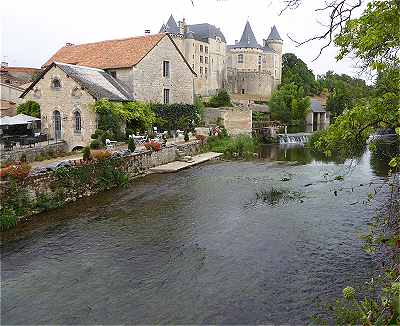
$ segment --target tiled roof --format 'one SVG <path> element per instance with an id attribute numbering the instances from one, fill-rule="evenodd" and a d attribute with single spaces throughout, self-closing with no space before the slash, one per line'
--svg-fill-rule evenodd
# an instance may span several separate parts
<path id="1" fill-rule="evenodd" d="M 134 66 L 142 60 L 159 42 L 167 34 L 159 33 L 160 34 L 142 36 L 122 39 L 113 40 L 77 45 L 67 45 L 63 47 L 52 56 L 44 65 L 44 67 L 48 66 L 53 62 L 62 62 L 70 64 L 103 69 L 130 67 Z"/>
<path id="2" fill-rule="evenodd" d="M 323 108 L 321 103 L 319 99 L 315 98 L 311 98 L 311 108 L 312 112 L 318 113 L 319 112 L 325 112 L 327 111 Z"/>
<path id="3" fill-rule="evenodd" d="M 33 74 L 41 70 L 37 68 L 23 67 L 10 67 L 6 66 L 8 67 L 0 67 L 0 72 L 4 72 L 5 71 L 11 73 L 20 73 Z"/>
<path id="4" fill-rule="evenodd" d="M 66 73 L 66 75 L 76 81 L 80 85 L 91 95 L 97 100 L 104 98 L 114 101 L 131 101 L 135 99 L 130 94 L 128 88 L 119 81 L 101 69 L 67 64 L 58 62 L 54 62 L 49 66 L 48 66 L 41 76 L 38 77 L 36 81 L 29 86 L 21 96 L 24 97 L 34 86 L 41 78 L 44 75 L 54 66 L 58 67 Z"/>

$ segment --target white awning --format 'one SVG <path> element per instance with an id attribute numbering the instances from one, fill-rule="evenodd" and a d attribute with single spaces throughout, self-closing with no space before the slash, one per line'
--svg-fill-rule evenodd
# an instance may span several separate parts
<path id="1" fill-rule="evenodd" d="M 18 115 L 11 117 L 5 116 L 1 118 L 0 119 L 0 126 L 15 125 L 20 125 L 29 124 L 36 121 L 40 121 L 40 118 L 38 118 L 30 116 L 23 114 L 18 114 Z"/>

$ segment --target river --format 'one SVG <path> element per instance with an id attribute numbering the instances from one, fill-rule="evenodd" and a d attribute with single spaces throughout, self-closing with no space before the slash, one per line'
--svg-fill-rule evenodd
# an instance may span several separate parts
<path id="1" fill-rule="evenodd" d="M 73 203 L 64 208 L 40 214 L 31 221 L 3 234 L 1 275 L 2 279 L 2 324 L 176 324 L 215 323 L 232 324 L 277 323 L 306 324 L 318 306 L 341 294 L 343 286 L 362 284 L 376 267 L 371 259 L 361 251 L 360 234 L 367 231 L 367 225 L 374 213 L 374 208 L 364 203 L 368 193 L 385 177 L 380 165 L 366 152 L 357 165 L 317 161 L 301 147 L 285 147 L 272 145 L 264 148 L 261 159 L 250 161 L 215 161 L 173 174 L 151 175 L 135 180 L 128 188 L 114 190 Z M 273 199 L 266 196 L 273 188 L 283 195 Z M 333 180 L 338 176 L 344 176 L 344 180 Z"/>

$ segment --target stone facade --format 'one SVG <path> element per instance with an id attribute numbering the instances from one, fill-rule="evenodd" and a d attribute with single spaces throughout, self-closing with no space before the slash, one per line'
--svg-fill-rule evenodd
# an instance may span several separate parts
<path id="1" fill-rule="evenodd" d="M 96 113 L 90 109 L 90 105 L 95 102 L 94 98 L 88 93 L 76 82 L 71 78 L 67 76 L 63 70 L 54 65 L 36 84 L 24 97 L 25 100 L 33 100 L 39 103 L 41 110 L 42 132 L 47 133 L 51 139 L 61 139 L 66 141 L 68 146 L 68 150 L 86 146 L 90 143 L 91 137 L 96 128 Z M 81 127 L 79 132 L 75 127 L 75 112 L 79 112 L 81 117 Z M 60 132 L 55 132 L 56 127 L 55 122 L 57 111 L 60 115 L 61 127 Z M 53 88 L 52 83 L 53 79 L 58 79 L 61 83 L 61 88 Z"/>
<path id="2" fill-rule="evenodd" d="M 250 135 L 252 134 L 252 110 L 241 109 L 239 108 L 225 107 L 227 108 L 206 108 L 205 115 L 206 125 L 217 124 L 218 120 L 221 120 L 229 135 L 234 136 L 241 134 Z"/>

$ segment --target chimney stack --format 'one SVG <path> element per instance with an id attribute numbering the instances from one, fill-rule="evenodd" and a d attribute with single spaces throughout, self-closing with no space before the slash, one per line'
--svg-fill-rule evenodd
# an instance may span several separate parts
<path id="1" fill-rule="evenodd" d="M 68 42 L 67 42 L 65 46 L 68 47 L 72 46 L 75 44 Z"/>
<path id="2" fill-rule="evenodd" d="M 149 35 L 150 33 L 150 29 L 146 29 L 145 31 L 145 35 Z"/>

